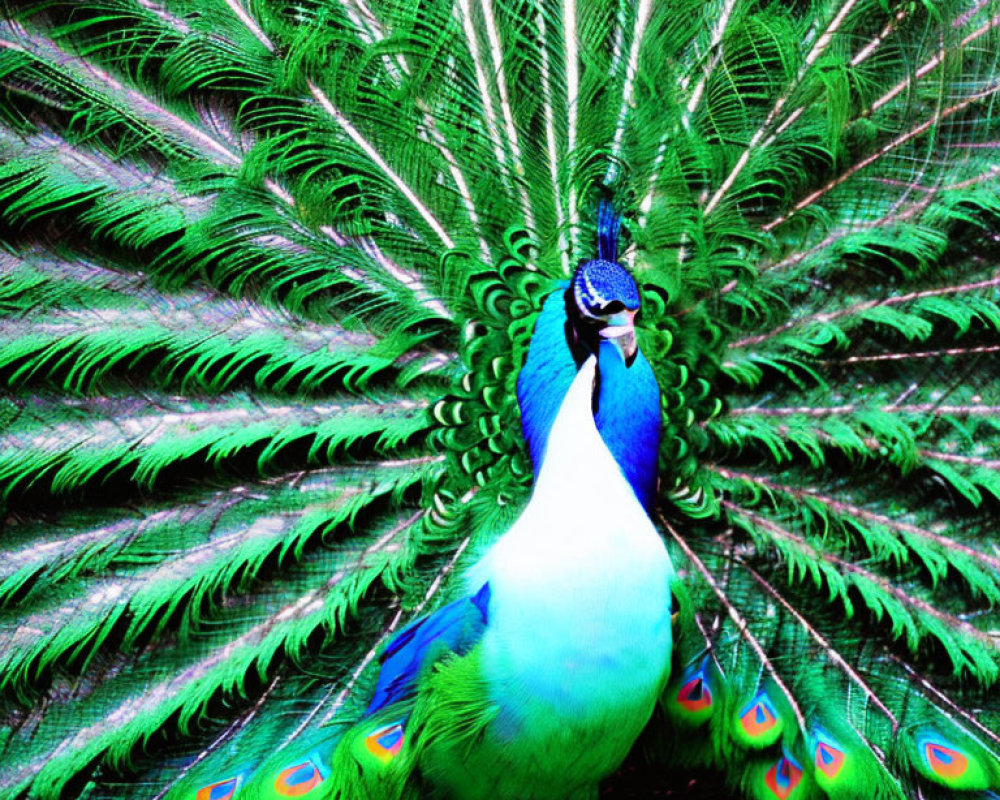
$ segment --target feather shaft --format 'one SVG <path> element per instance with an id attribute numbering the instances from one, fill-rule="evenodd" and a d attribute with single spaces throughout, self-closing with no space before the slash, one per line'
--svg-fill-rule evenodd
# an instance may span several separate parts
<path id="1" fill-rule="evenodd" d="M 899 729 L 899 721 L 866 681 L 817 629 L 769 582 L 741 558 L 736 557 L 736 561 L 745 569 L 764 590 L 782 606 L 825 652 L 828 659 L 834 663 L 856 684 L 875 707 L 890 721 L 894 732 Z"/>
<path id="2" fill-rule="evenodd" d="M 803 210 L 809 207 L 857 173 L 875 163 L 907 142 L 925 133 L 945 119 L 965 109 L 974 103 L 981 102 L 990 98 L 1000 90 L 1000 82 L 982 90 L 974 93 L 947 107 L 936 109 L 931 117 L 896 137 L 873 153 L 858 161 L 838 176 L 819 189 L 811 193 L 796 203 L 789 212 L 775 218 L 761 227 L 762 231 L 769 232 L 781 225 Z"/>
<path id="3" fill-rule="evenodd" d="M 808 730 L 804 716 L 794 696 L 780 675 L 758 639 L 754 636 L 747 620 L 737 609 L 704 563 L 691 548 L 680 534 L 660 515 L 659 520 L 696 569 L 717 598 L 736 627 L 738 632 L 754 652 L 763 667 L 785 696 L 794 714 L 800 731 L 804 736 Z"/>
<path id="4" fill-rule="evenodd" d="M 376 149 L 347 118 L 344 114 L 337 109 L 327 95 L 313 81 L 308 81 L 307 85 L 313 97 L 347 135 L 371 160 L 410 203 L 428 226 L 432 229 L 447 249 L 454 249 L 455 244 L 428 207 L 418 198 L 416 194 L 390 166 Z"/>

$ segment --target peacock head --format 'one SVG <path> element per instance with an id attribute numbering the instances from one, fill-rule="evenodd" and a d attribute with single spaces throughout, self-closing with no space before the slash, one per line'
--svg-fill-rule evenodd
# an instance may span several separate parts
<path id="1" fill-rule="evenodd" d="M 634 362 L 638 351 L 634 323 L 640 308 L 640 295 L 634 279 L 619 263 L 600 258 L 580 263 L 566 292 L 566 306 L 570 343 L 578 364 L 591 353 L 596 354 L 603 339 L 614 344 L 628 368 Z"/>

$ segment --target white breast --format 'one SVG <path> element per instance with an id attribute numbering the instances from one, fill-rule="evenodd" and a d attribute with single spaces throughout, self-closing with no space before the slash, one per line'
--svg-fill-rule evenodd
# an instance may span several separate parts
<path id="1" fill-rule="evenodd" d="M 645 723 L 670 668 L 670 586 L 672 567 L 662 541 L 594 426 L 585 375 L 575 381 L 552 428 L 546 457 L 531 500 L 514 527 L 500 539 L 470 576 L 475 584 L 488 579 L 491 589 L 488 626 L 482 644 L 482 667 L 510 735 L 542 738 L 570 727 L 579 735 L 613 735 L 616 725 L 631 741 Z M 636 731 L 629 720 L 641 715 Z"/>

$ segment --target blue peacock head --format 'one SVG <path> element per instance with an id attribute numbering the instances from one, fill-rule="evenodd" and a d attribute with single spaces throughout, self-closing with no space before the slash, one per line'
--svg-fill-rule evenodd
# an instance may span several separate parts
<path id="1" fill-rule="evenodd" d="M 635 318 L 640 309 L 641 302 L 638 288 L 632 276 L 617 262 L 600 258 L 580 263 L 566 292 L 567 314 L 574 340 L 571 344 L 584 345 L 597 355 L 601 340 L 611 341 L 619 351 L 626 366 L 630 368 L 636 357 L 638 348 L 635 331 Z M 574 346 L 574 356 L 579 364 L 581 358 Z"/>
<path id="2" fill-rule="evenodd" d="M 621 218 L 608 201 L 599 203 L 597 219 L 597 258 L 580 262 L 565 293 L 568 343 L 572 349 L 575 361 L 579 365 L 590 352 L 600 357 L 601 341 L 611 342 L 619 352 L 626 367 L 631 367 L 637 357 L 638 347 L 635 331 L 635 319 L 640 310 L 641 300 L 639 289 L 633 277 L 617 260 Z"/>

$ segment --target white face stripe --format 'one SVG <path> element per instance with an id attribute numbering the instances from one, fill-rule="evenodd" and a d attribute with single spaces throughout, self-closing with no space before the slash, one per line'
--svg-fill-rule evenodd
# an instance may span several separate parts
<path id="1" fill-rule="evenodd" d="M 596 304 L 598 300 L 604 300 L 603 295 L 599 291 L 595 289 L 593 285 L 590 281 L 588 275 L 584 271 L 583 278 L 586 283 L 589 294 L 594 299 Z"/>
<path id="2" fill-rule="evenodd" d="M 595 320 L 601 318 L 591 312 L 581 290 L 580 282 L 576 280 L 573 281 L 574 293 L 574 298 L 577 308 L 581 314 Z M 593 287 L 584 273 L 583 279 L 586 283 L 588 291 L 593 292 Z"/>
<path id="3" fill-rule="evenodd" d="M 605 317 L 595 314 L 590 310 L 589 305 L 581 292 L 580 282 L 577 280 L 573 280 L 574 292 L 574 299 L 579 310 L 583 315 L 595 320 L 599 320 Z M 602 293 L 594 287 L 585 271 L 579 274 L 586 286 L 588 296 L 596 306 L 606 305 L 605 299 Z"/>

